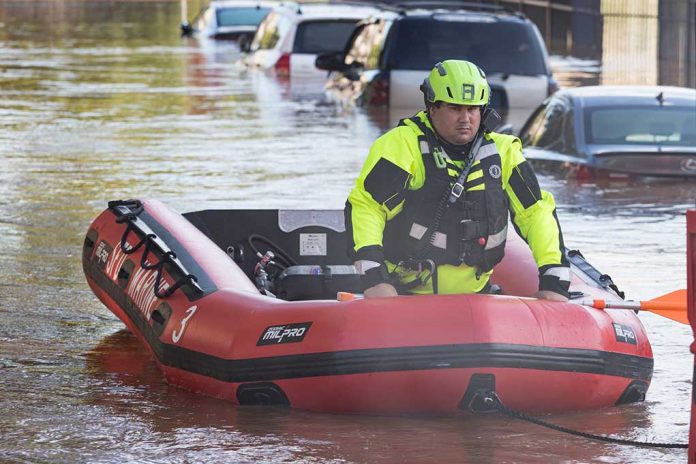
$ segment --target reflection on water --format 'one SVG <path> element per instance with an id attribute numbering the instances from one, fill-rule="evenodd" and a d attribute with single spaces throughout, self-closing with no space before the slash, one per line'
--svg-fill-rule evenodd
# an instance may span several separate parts
<path id="1" fill-rule="evenodd" d="M 186 448 L 204 441 L 209 455 L 244 462 L 251 457 L 277 462 L 301 460 L 308 462 L 393 462 L 395 455 L 408 455 L 412 462 L 469 462 L 482 463 L 519 462 L 519 456 L 524 455 L 530 462 L 563 459 L 599 459 L 604 455 L 616 455 L 616 449 L 610 445 L 597 447 L 589 455 L 586 449 L 572 447 L 573 439 L 561 436 L 554 437 L 564 445 L 560 454 L 554 456 L 554 451 L 538 447 L 548 439 L 535 426 L 520 422 L 515 424 L 512 434 L 509 419 L 493 416 L 457 418 L 413 417 L 408 418 L 349 416 L 307 413 L 279 408 L 257 407 L 234 407 L 224 402 L 194 395 L 166 386 L 158 375 L 154 362 L 133 336 L 122 330 L 104 338 L 87 356 L 87 368 L 100 387 L 90 399 L 92 403 L 109 407 L 110 414 L 132 419 L 133 406 L 150 413 L 138 416 L 136 421 L 128 425 L 131 433 L 136 429 L 146 429 L 163 437 L 176 437 L 177 447 Z M 628 408 L 614 408 L 602 413 L 601 425 L 597 423 L 596 411 L 546 417 L 560 425 L 594 430 L 598 433 L 630 435 L 637 429 L 652 428 L 646 404 Z M 119 438 L 130 434 L 121 432 Z"/>
<path id="2" fill-rule="evenodd" d="M 80 264 L 81 243 L 89 221 L 112 199 L 155 196 L 181 211 L 208 208 L 340 208 L 373 139 L 393 124 L 389 112 L 345 110 L 329 104 L 319 95 L 238 67 L 239 51 L 231 44 L 179 39 L 177 2 L 45 2 L 37 0 L 0 2 L 0 287 L 0 408 L 0 460 L 38 462 L 195 461 L 263 462 L 392 462 L 405 459 L 417 462 L 683 462 L 682 450 L 643 450 L 586 441 L 497 416 L 454 418 L 401 418 L 323 415 L 268 408 L 242 408 L 168 387 L 148 353 L 96 299 L 85 283 Z M 694 204 L 696 186 L 676 182 L 582 184 L 543 174 L 539 181 L 556 196 L 567 245 L 579 249 L 633 298 L 647 299 L 685 285 L 684 209 Z M 655 376 L 645 404 L 548 417 L 558 424 L 589 431 L 657 441 L 686 441 L 690 383 L 689 329 L 647 313 L 642 317 L 655 350 Z M 572 60 L 557 60 L 571 81 L 597 71 L 595 62 L 582 62 L 580 77 L 573 77 Z"/>
<path id="3" fill-rule="evenodd" d="M 602 69 L 601 62 L 596 60 L 582 59 L 572 57 L 550 56 L 550 62 L 551 68 L 554 76 L 561 88 L 583 86 L 598 85 Z"/>

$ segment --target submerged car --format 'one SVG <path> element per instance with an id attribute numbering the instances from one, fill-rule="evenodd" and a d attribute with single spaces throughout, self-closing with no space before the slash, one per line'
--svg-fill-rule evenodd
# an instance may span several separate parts
<path id="1" fill-rule="evenodd" d="M 183 36 L 196 34 L 203 37 L 216 39 L 233 40 L 237 41 L 242 47 L 246 45 L 252 40 L 260 22 L 267 16 L 272 7 L 276 6 L 280 2 L 264 0 L 257 1 L 239 0 L 213 0 L 198 14 L 192 25 L 183 22 L 181 27 Z"/>
<path id="2" fill-rule="evenodd" d="M 568 176 L 577 178 L 651 176 L 696 177 L 696 90 L 687 88 L 658 86 L 591 86 L 561 90 L 545 101 L 533 114 L 520 132 L 527 159 L 538 168 L 565 172 Z"/>
<path id="3" fill-rule="evenodd" d="M 535 108 L 559 87 L 552 76 L 544 43 L 536 26 L 522 14 L 491 5 L 442 2 L 442 7 L 418 8 L 422 2 L 406 2 L 396 10 L 386 9 L 359 24 L 343 52 L 336 54 L 324 54 L 317 58 L 317 66 L 331 72 L 327 87 L 329 97 L 340 102 L 370 107 L 388 105 L 390 109 L 401 108 L 411 112 L 423 107 L 423 97 L 418 88 L 436 63 L 448 59 L 463 59 L 475 63 L 486 73 L 491 89 L 491 104 L 508 124 L 517 131 Z M 427 5 L 438 5 L 430 1 Z"/>
<path id="4" fill-rule="evenodd" d="M 310 79 L 321 84 L 325 82 L 326 72 L 315 67 L 315 60 L 318 54 L 343 50 L 349 37 L 359 21 L 375 13 L 377 9 L 367 6 L 340 4 L 298 4 L 294 6 L 278 6 L 261 23 L 250 46 L 246 51 L 250 54 L 242 60 L 245 65 L 269 71 L 281 77 L 288 77 L 294 80 Z"/>

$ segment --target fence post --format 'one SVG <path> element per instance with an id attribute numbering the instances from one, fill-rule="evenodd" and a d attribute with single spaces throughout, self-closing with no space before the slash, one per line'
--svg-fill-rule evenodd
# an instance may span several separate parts
<path id="1" fill-rule="evenodd" d="M 692 354 L 696 355 L 696 209 L 687 211 L 687 284 L 688 316 L 695 338 L 691 345 L 691 350 Z M 691 417 L 690 426 L 688 456 L 688 464 L 696 464 L 696 392 L 695 388 L 696 384 L 696 356 L 694 359 L 694 365 L 692 389 Z"/>

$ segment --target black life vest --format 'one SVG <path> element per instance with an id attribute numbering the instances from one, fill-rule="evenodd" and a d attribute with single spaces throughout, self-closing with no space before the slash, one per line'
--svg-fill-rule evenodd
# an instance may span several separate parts
<path id="1" fill-rule="evenodd" d="M 403 210 L 386 224 L 383 243 L 385 258 L 395 263 L 412 259 L 431 259 L 437 264 L 466 265 L 477 268 L 479 273 L 490 271 L 503 258 L 508 222 L 508 199 L 502 187 L 501 157 L 493 140 L 485 137 L 472 162 L 480 161 L 471 167 L 469 175 L 482 169 L 483 178 L 465 182 L 465 190 L 458 200 L 445 209 L 437 225 L 438 206 L 449 193 L 456 179 L 448 173 L 448 169 L 435 161 L 435 154 L 441 148 L 432 146 L 427 140 L 436 140 L 434 132 L 415 116 L 410 120 L 424 132 L 431 131 L 419 137 L 419 144 L 425 168 L 425 183 L 419 190 L 409 190 L 406 194 Z M 484 190 L 472 190 L 468 189 L 484 183 Z"/>

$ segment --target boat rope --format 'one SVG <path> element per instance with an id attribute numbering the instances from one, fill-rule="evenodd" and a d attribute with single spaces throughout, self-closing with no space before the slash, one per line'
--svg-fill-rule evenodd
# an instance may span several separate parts
<path id="1" fill-rule="evenodd" d="M 108 207 L 117 214 L 116 223 L 125 223 L 126 225 L 119 244 L 122 252 L 127 255 L 134 253 L 144 245 L 144 247 L 140 261 L 140 267 L 146 270 L 155 270 L 156 274 L 153 291 L 156 297 L 162 299 L 167 298 L 184 285 L 188 285 L 193 291 L 199 294 L 203 292 L 199 285 L 196 276 L 187 272 L 183 265 L 178 261 L 176 253 L 169 248 L 139 217 L 144 208 L 142 202 L 136 200 L 110 201 Z M 174 277 L 171 271 L 176 270 L 181 273 L 181 277 L 175 281 L 172 285 L 162 290 L 162 281 L 166 265 L 170 275 Z M 132 231 L 137 236 L 142 237 L 135 246 L 130 246 L 127 240 Z M 147 258 L 150 254 L 154 257 L 158 257 L 158 261 L 151 264 Z M 140 221 L 140 225 L 136 225 L 136 221 Z"/>
<path id="2" fill-rule="evenodd" d="M 572 429 L 554 424 L 509 408 L 504 405 L 496 393 L 490 390 L 479 390 L 474 396 L 468 408 L 473 412 L 487 412 L 498 411 L 503 414 L 510 417 L 523 420 L 554 430 L 589 439 L 619 444 L 634 446 L 656 448 L 677 448 L 684 449 L 688 448 L 688 444 L 682 443 L 666 443 L 646 442 L 593 434 Z"/>
<path id="3" fill-rule="evenodd" d="M 150 239 L 156 238 L 155 234 L 148 234 L 144 235 L 142 239 L 134 246 L 129 246 L 127 239 L 130 233 L 133 229 L 131 227 L 131 222 L 128 222 L 120 240 L 120 245 L 121 251 L 125 254 L 131 254 L 138 250 L 141 246 L 149 242 Z"/>
<path id="4" fill-rule="evenodd" d="M 126 212 L 122 212 L 118 215 L 116 219 L 116 223 L 129 222 L 137 218 L 139 214 L 143 211 L 144 207 L 143 203 L 138 200 L 117 200 L 108 202 L 108 209 L 114 210 L 121 206 L 125 207 Z"/>

